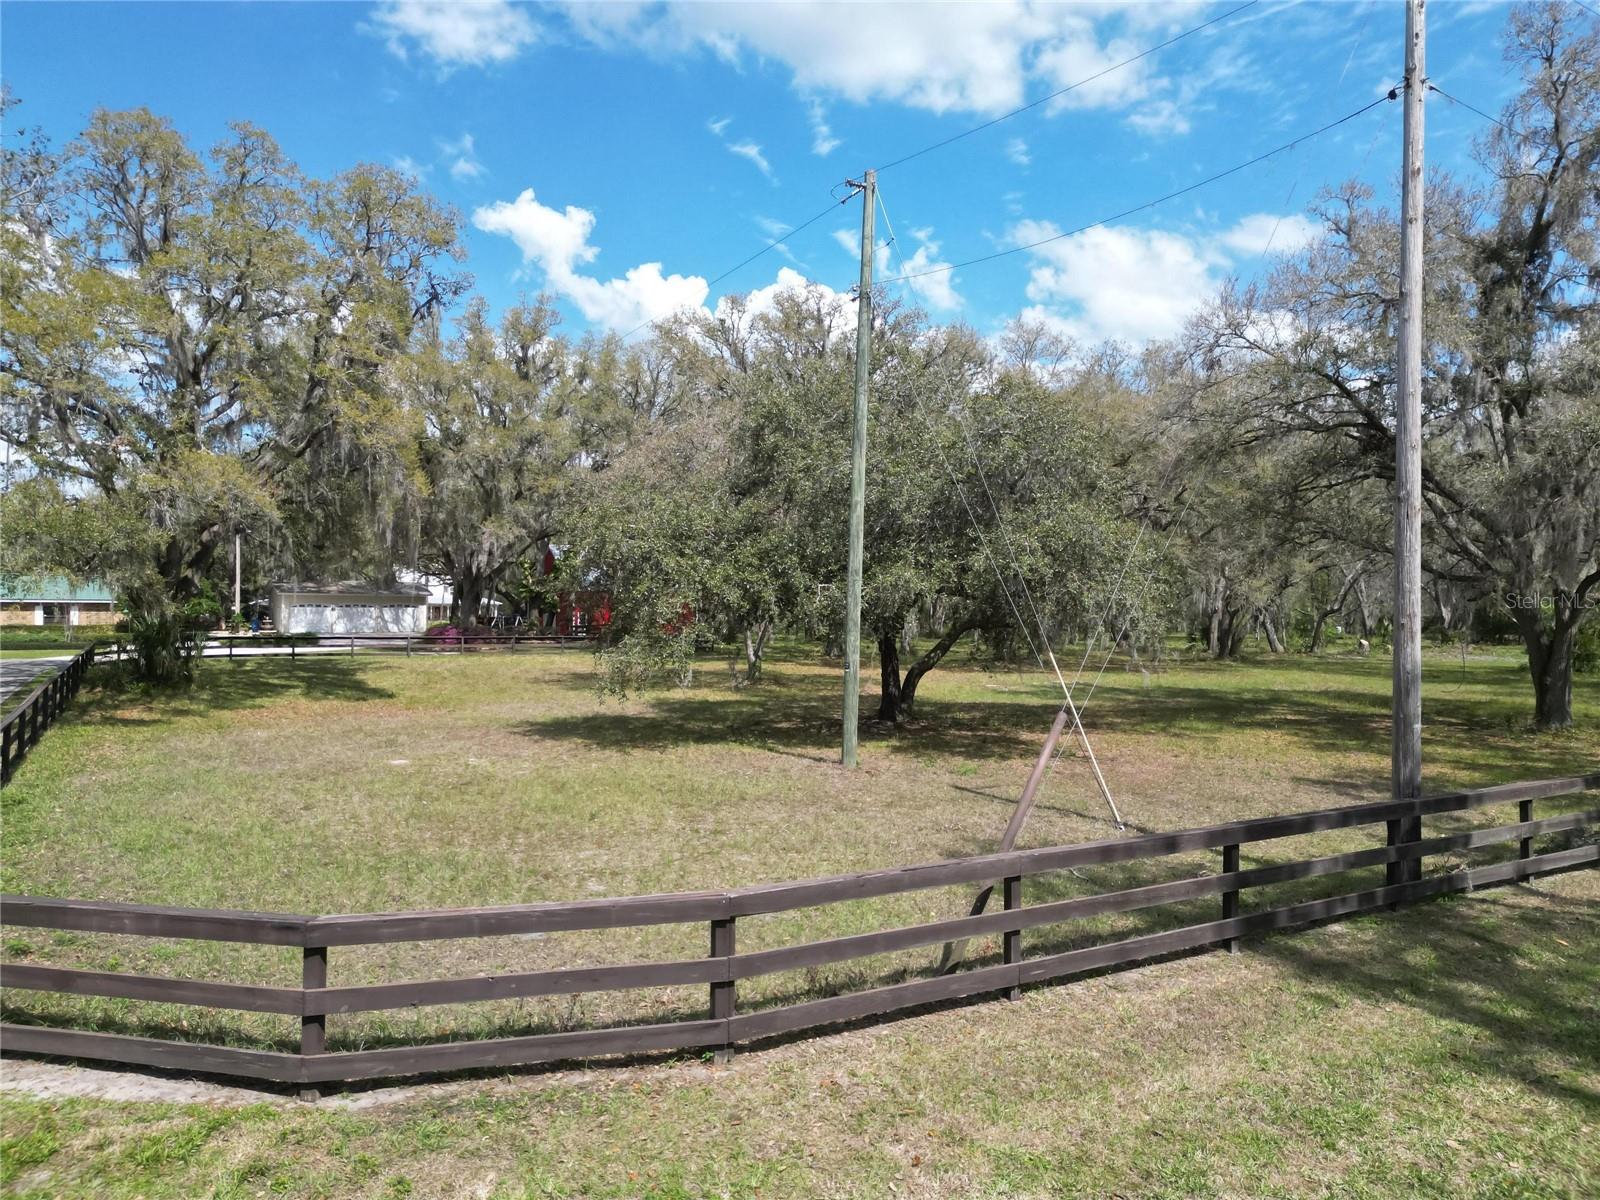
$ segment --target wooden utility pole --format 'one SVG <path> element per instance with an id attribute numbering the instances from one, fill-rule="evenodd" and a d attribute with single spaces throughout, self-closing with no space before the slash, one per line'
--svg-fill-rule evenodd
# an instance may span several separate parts
<path id="1" fill-rule="evenodd" d="M 854 769 L 858 762 L 858 728 L 860 689 L 861 627 L 866 446 L 868 413 L 868 381 L 871 355 L 873 258 L 875 252 L 874 217 L 876 186 L 875 171 L 868 169 L 862 182 L 851 181 L 863 197 L 860 274 L 858 302 L 851 464 L 851 492 L 848 525 L 848 549 L 843 708 L 842 765 Z"/>
<path id="2" fill-rule="evenodd" d="M 1424 172 L 1425 0 L 1407 0 L 1405 29 L 1404 140 L 1402 186 L 1400 299 L 1396 379 L 1392 759 L 1393 798 L 1409 799 L 1421 796 L 1421 414 L 1423 318 Z M 1419 840 L 1422 820 L 1414 817 L 1390 823 L 1390 843 Z M 1412 860 L 1389 864 L 1389 883 L 1401 883 L 1420 877 L 1420 862 Z"/>
<path id="3" fill-rule="evenodd" d="M 241 536 L 236 532 L 234 550 L 234 567 L 233 610 L 229 618 L 241 612 Z"/>

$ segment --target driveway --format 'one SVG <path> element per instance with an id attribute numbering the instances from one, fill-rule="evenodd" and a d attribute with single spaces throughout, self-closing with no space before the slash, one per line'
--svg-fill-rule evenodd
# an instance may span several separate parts
<path id="1" fill-rule="evenodd" d="M 32 686 L 60 670 L 72 660 L 70 655 L 20 659 L 0 659 L 0 714 L 9 715 L 12 707 L 23 700 Z"/>

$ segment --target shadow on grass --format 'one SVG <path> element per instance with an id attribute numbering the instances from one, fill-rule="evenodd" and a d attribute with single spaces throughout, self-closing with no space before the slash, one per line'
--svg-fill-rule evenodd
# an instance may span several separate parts
<path id="1" fill-rule="evenodd" d="M 1396 923 L 1386 934 L 1399 952 L 1354 954 L 1325 939 L 1277 937 L 1254 943 L 1254 950 L 1317 986 L 1333 986 L 1375 1005 L 1414 1008 L 1444 1022 L 1471 1026 L 1476 1034 L 1452 1040 L 1447 1050 L 1453 1066 L 1481 1075 L 1508 1077 L 1536 1090 L 1600 1111 L 1600 1090 L 1540 1071 L 1540 1057 L 1553 1055 L 1565 1065 L 1568 1075 L 1593 1078 L 1600 1067 L 1600 1008 L 1591 956 L 1600 944 L 1600 909 L 1591 903 L 1564 904 L 1536 885 L 1514 885 L 1517 892 L 1539 894 L 1544 902 L 1534 907 L 1487 895 L 1448 897 L 1378 919 Z M 1531 944 L 1550 950 L 1558 932 L 1563 949 L 1535 970 L 1519 959 Z"/>
<path id="2" fill-rule="evenodd" d="M 247 710 L 294 699 L 352 702 L 391 699 L 395 693 L 369 680 L 370 660 L 309 656 L 302 660 L 258 658 L 247 660 L 204 660 L 192 685 L 184 688 L 157 688 L 131 682 L 121 671 L 89 676 L 90 684 L 70 711 L 83 724 L 132 727 L 164 725 L 178 718 L 218 711 Z"/>
<path id="3" fill-rule="evenodd" d="M 1370 660 L 1283 657 L 1254 662 L 1210 663 L 1186 669 L 1184 682 L 1163 674 L 1140 690 L 1108 689 L 1099 693 L 1088 721 L 1092 736 L 1164 735 L 1183 745 L 1226 745 L 1259 733 L 1292 739 L 1318 754 L 1381 755 L 1389 741 L 1390 707 L 1386 672 Z M 586 744 L 601 749 L 662 750 L 687 745 L 731 745 L 831 761 L 839 735 L 837 688 L 824 674 L 786 675 L 773 671 L 757 685 L 737 694 L 709 694 L 710 683 L 679 693 L 653 694 L 634 709 L 534 718 L 512 727 L 524 736 Z M 1455 695 L 1438 688 L 1425 699 L 1430 777 L 1439 785 L 1484 784 L 1574 769 L 1584 764 L 1582 740 L 1557 737 L 1524 738 L 1529 714 L 1520 669 L 1509 665 L 1474 669 L 1472 691 Z M 1038 750 L 1059 699 L 1041 679 L 1017 688 L 1014 698 L 952 696 L 950 686 L 980 686 L 987 673 L 959 665 L 934 677 L 935 689 L 924 695 L 915 718 L 898 725 L 863 721 L 862 740 L 897 755 L 946 755 L 976 761 L 1028 759 Z M 1357 780 L 1309 780 L 1321 790 L 1366 799 L 1386 784 L 1386 773 Z M 1520 761 L 1508 762 L 1504 751 L 1513 739 Z M 863 710 L 873 712 L 877 698 L 864 695 Z"/>

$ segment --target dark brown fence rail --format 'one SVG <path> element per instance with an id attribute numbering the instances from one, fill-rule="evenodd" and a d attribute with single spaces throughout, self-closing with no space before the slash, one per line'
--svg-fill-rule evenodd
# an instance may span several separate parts
<path id="1" fill-rule="evenodd" d="M 260 647 L 288 648 L 291 659 L 301 650 L 323 654 L 333 650 L 403 653 L 407 655 L 435 653 L 459 654 L 489 650 L 512 650 L 520 648 L 577 646 L 590 643 L 587 631 L 563 633 L 482 629 L 445 636 L 401 633 L 352 634 L 348 633 L 228 635 L 207 643 L 213 657 L 223 657 L 216 652 L 226 647 L 228 658 L 235 659 L 234 651 Z"/>
<path id="2" fill-rule="evenodd" d="M 231 984 L 18 964 L 3 967 L 4 987 L 300 1016 L 300 1054 L 19 1024 L 0 1025 L 3 1050 L 242 1076 L 300 1085 L 476 1068 L 498 1068 L 605 1055 L 695 1049 L 726 1055 L 738 1043 L 989 992 L 1014 996 L 1020 986 L 1213 945 L 1232 949 L 1241 937 L 1599 863 L 1600 844 L 1583 842 L 1535 855 L 1536 837 L 1582 831 L 1600 822 L 1600 810 L 1568 811 L 1534 820 L 1533 804 L 1600 787 L 1597 774 L 1249 820 L 1168 833 L 957 859 L 906 867 L 719 891 L 435 911 L 323 916 L 189 909 L 24 896 L 4 897 L 0 923 L 15 926 L 301 947 L 303 967 L 299 988 Z M 328 985 L 330 947 L 628 927 L 686 922 L 709 924 L 709 954 L 704 958 L 347 987 Z M 342 1013 L 683 984 L 708 986 L 707 1018 L 667 1023 L 327 1053 L 327 1019 Z M 1000 883 L 1002 911 L 752 952 L 736 950 L 738 918 L 951 885 Z M 1001 963 L 741 1014 L 735 1005 L 738 980 L 993 933 L 1002 935 Z M 1020 880 L 1054 871 L 1220 848 L 1222 872 L 1025 907 Z M 1023 931 L 1091 916 L 1143 909 L 1210 896 L 1220 897 L 1220 919 L 1032 958 L 1024 955 Z M 1387 845 L 1241 871 L 1238 848 L 1249 843 L 1377 824 L 1387 825 Z M 1249 889 L 1383 865 L 1389 869 L 1386 885 L 1246 914 L 1240 896 Z M 1397 833 L 1405 820 L 1511 803 L 1518 806 L 1516 823 L 1400 842 Z M 1425 856 L 1517 842 L 1517 858 L 1421 877 Z"/>
<path id="3" fill-rule="evenodd" d="M 587 631 L 556 633 L 482 630 L 448 638 L 418 634 L 256 634 L 222 635 L 203 642 L 204 657 L 242 662 L 258 657 L 285 657 L 296 660 L 301 652 L 323 658 L 334 652 L 390 653 L 407 655 L 456 654 L 552 647 L 572 647 L 592 644 Z M 127 656 L 124 642 L 105 642 L 100 650 L 102 658 L 119 660 Z M 263 656 L 247 652 L 270 648 L 281 652 L 277 655 Z"/>
<path id="4" fill-rule="evenodd" d="M 91 645 L 77 655 L 62 669 L 32 690 L 25 699 L 8 714 L 0 726 L 0 784 L 9 783 L 16 767 L 63 710 L 70 699 L 76 695 L 95 656 L 95 647 Z"/>

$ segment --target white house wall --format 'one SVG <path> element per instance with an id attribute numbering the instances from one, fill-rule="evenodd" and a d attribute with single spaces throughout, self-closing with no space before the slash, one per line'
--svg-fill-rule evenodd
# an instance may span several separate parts
<path id="1" fill-rule="evenodd" d="M 274 593 L 272 600 L 273 625 L 283 633 L 346 634 L 422 634 L 427 628 L 427 607 L 420 596 L 417 601 L 397 601 L 391 596 L 359 597 L 285 593 Z"/>

